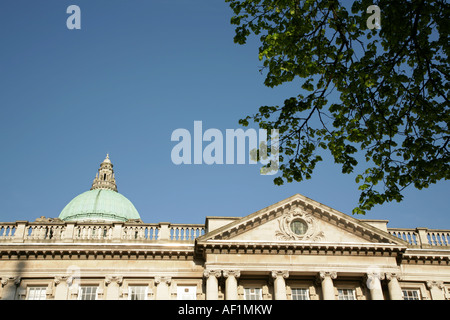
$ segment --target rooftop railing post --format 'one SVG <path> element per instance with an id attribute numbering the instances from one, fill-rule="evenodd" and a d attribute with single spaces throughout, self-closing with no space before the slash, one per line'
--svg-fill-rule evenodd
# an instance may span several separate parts
<path id="1" fill-rule="evenodd" d="M 170 223 L 168 222 L 160 222 L 159 224 L 160 230 L 159 228 L 158 239 L 156 240 L 170 240 L 170 227 L 169 229 Z"/>
<path id="2" fill-rule="evenodd" d="M 123 223 L 121 222 L 117 223 L 113 223 L 113 228 L 112 241 L 115 242 L 121 242 L 123 226 Z"/>
<path id="3" fill-rule="evenodd" d="M 416 228 L 416 231 L 418 235 L 418 239 L 420 247 L 421 248 L 428 248 L 430 247 L 427 236 L 428 228 Z"/>
<path id="4" fill-rule="evenodd" d="M 75 228 L 76 222 L 66 222 L 65 230 L 63 234 L 63 238 L 62 241 L 67 243 L 74 242 L 75 238 Z"/>
<path id="5" fill-rule="evenodd" d="M 16 226 L 14 235 L 13 242 L 20 242 L 20 243 L 24 242 L 25 234 L 26 227 L 28 223 L 28 221 L 16 221 Z"/>

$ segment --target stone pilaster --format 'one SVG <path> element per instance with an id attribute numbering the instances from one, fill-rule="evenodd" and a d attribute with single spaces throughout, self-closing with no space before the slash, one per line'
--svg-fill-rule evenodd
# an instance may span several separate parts
<path id="1" fill-rule="evenodd" d="M 226 279 L 225 284 L 225 299 L 228 300 L 237 300 L 238 298 L 238 289 L 237 280 L 240 276 L 240 271 L 238 270 L 224 270 L 223 273 L 224 278 Z"/>
<path id="2" fill-rule="evenodd" d="M 430 291 L 432 300 L 445 300 L 444 291 L 443 293 L 444 286 L 443 281 L 427 281 L 426 283 L 427 287 Z"/>
<path id="3" fill-rule="evenodd" d="M 123 281 L 123 277 L 121 276 L 111 275 L 107 275 L 105 278 L 105 286 L 107 287 L 106 294 L 106 300 L 118 300 L 120 295 L 120 287 Z"/>
<path id="4" fill-rule="evenodd" d="M 68 291 L 69 287 L 68 282 L 69 276 L 64 275 L 62 276 L 55 276 L 54 281 L 55 288 L 54 297 L 55 300 L 67 300 L 68 298 Z"/>
<path id="5" fill-rule="evenodd" d="M 217 278 L 221 276 L 221 271 L 219 270 L 205 270 L 204 272 L 204 276 L 206 279 L 206 300 L 218 300 L 218 280 Z"/>
<path id="6" fill-rule="evenodd" d="M 335 300 L 335 297 L 333 279 L 337 279 L 337 273 L 333 271 L 334 272 L 325 271 L 321 271 L 319 274 L 319 279 L 321 283 L 323 299 L 326 300 Z"/>
<path id="7" fill-rule="evenodd" d="M 286 288 L 285 279 L 289 277 L 289 272 L 287 271 L 272 271 L 272 277 L 274 280 L 274 290 L 275 300 L 287 300 Z"/>
<path id="8" fill-rule="evenodd" d="M 1 285 L 3 288 L 1 300 L 14 300 L 15 298 L 18 285 L 20 284 L 21 278 L 16 276 L 11 276 L 7 277 L 2 277 L 0 281 Z"/>
<path id="9" fill-rule="evenodd" d="M 156 300 L 170 300 L 170 292 L 169 287 L 171 283 L 171 277 L 163 276 L 156 276 L 155 278 L 156 292 Z"/>

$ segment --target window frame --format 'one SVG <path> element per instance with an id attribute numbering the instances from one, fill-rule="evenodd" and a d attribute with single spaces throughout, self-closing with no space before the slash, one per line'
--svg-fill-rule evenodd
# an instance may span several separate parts
<path id="1" fill-rule="evenodd" d="M 338 300 L 342 301 L 349 300 L 357 300 L 356 296 L 356 292 L 355 288 L 351 288 L 347 287 L 348 288 L 343 287 L 341 288 L 337 288 L 338 296 Z M 343 295 L 341 295 L 341 291 L 345 291 L 343 290 L 347 291 L 347 294 L 350 291 L 352 294 L 352 299 L 341 299 L 341 297 L 349 297 L 348 294 Z"/>
<path id="2" fill-rule="evenodd" d="M 420 288 L 401 288 L 402 294 L 402 299 L 407 301 L 422 300 L 424 300 L 423 299 Z M 417 299 L 405 299 L 405 293 L 404 295 L 405 290 L 407 292 L 416 292 L 417 296 Z"/>
<path id="3" fill-rule="evenodd" d="M 310 292 L 309 288 L 305 287 L 301 287 L 295 286 L 293 287 L 291 287 L 291 300 L 311 300 L 310 293 Z M 305 294 L 306 299 L 295 299 L 293 298 L 297 296 L 299 297 L 304 295 L 302 294 L 300 295 L 293 293 L 297 290 L 305 290 L 306 294 L 306 296 Z"/>
<path id="4" fill-rule="evenodd" d="M 47 300 L 47 291 L 48 287 L 47 286 L 37 285 L 30 285 L 32 286 L 27 286 L 26 296 L 26 300 Z M 31 292 L 32 290 L 34 291 L 36 289 L 40 289 L 39 295 L 41 298 L 37 299 L 36 298 L 30 299 Z M 41 299 L 42 297 L 44 298 L 42 299 Z"/>
<path id="5" fill-rule="evenodd" d="M 78 295 L 77 300 L 87 300 L 85 301 L 92 300 L 98 300 L 99 288 L 99 286 L 97 285 L 79 285 L 78 291 Z M 85 289 L 86 288 L 95 288 L 95 299 L 82 299 L 83 295 L 83 289 Z M 90 294 L 92 294 L 91 292 Z"/>
<path id="6" fill-rule="evenodd" d="M 176 293 L 177 295 L 176 299 L 179 300 L 197 300 L 197 285 L 178 285 L 177 283 Z M 189 295 L 192 295 L 192 299 L 186 299 L 182 298 L 182 295 L 180 295 L 180 290 L 182 290 L 182 289 L 186 290 L 187 288 L 192 289 L 193 289 L 193 293 L 189 293 Z"/>
<path id="7" fill-rule="evenodd" d="M 244 286 L 244 300 L 251 301 L 263 300 L 263 291 L 262 287 L 256 286 Z M 250 291 L 250 295 L 247 294 L 247 290 L 258 290 L 259 293 L 258 296 L 254 295 L 254 296 L 258 298 L 259 299 L 249 299 L 249 297 L 253 296 L 253 295 Z"/>
<path id="8" fill-rule="evenodd" d="M 128 285 L 128 295 L 127 300 L 148 300 L 148 295 L 149 289 L 148 285 Z M 132 299 L 133 295 L 133 288 L 138 288 L 141 290 L 142 288 L 144 292 L 140 292 L 137 294 L 138 296 L 143 295 L 143 299 Z"/>

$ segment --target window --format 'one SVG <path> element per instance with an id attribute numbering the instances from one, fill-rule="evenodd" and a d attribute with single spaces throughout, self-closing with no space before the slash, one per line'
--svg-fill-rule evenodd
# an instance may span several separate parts
<path id="1" fill-rule="evenodd" d="M 338 300 L 356 300 L 355 296 L 355 292 L 354 289 L 338 289 Z"/>
<path id="2" fill-rule="evenodd" d="M 79 290 L 78 300 L 96 300 L 97 298 L 97 291 L 98 287 L 94 286 L 81 286 Z"/>
<path id="3" fill-rule="evenodd" d="M 129 286 L 128 289 L 128 300 L 147 300 L 148 288 L 148 286 L 144 286 L 140 285 L 142 286 Z"/>
<path id="4" fill-rule="evenodd" d="M 292 295 L 292 300 L 309 300 L 309 290 L 305 288 L 293 288 L 291 289 Z"/>
<path id="5" fill-rule="evenodd" d="M 244 299 L 247 300 L 262 300 L 262 292 L 261 288 L 245 288 L 244 291 Z"/>
<path id="6" fill-rule="evenodd" d="M 291 222 L 290 227 L 292 231 L 293 232 L 298 235 L 302 235 L 305 234 L 308 228 L 306 223 L 302 220 L 300 219 L 296 219 Z"/>
<path id="7" fill-rule="evenodd" d="M 180 300 L 196 300 L 196 291 L 197 287 L 195 286 L 177 286 L 177 299 Z"/>
<path id="8" fill-rule="evenodd" d="M 31 287 L 28 289 L 28 293 L 27 300 L 46 300 L 46 293 L 47 287 Z"/>
<path id="9" fill-rule="evenodd" d="M 418 289 L 402 289 L 403 300 L 421 300 L 420 297 L 420 293 Z"/>

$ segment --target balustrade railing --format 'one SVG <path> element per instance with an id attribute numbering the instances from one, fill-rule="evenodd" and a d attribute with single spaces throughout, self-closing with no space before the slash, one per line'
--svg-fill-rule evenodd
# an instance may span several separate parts
<path id="1" fill-rule="evenodd" d="M 34 240 L 51 239 L 58 240 L 63 238 L 63 234 L 65 230 L 65 225 L 50 225 L 52 224 L 46 225 L 39 224 L 37 225 L 30 225 L 25 227 L 24 239 L 29 240 Z"/>
<path id="2" fill-rule="evenodd" d="M 393 229 L 389 230 L 388 228 L 389 233 L 407 242 L 411 245 L 415 245 L 414 246 L 419 244 L 418 239 L 419 236 L 415 229 L 408 230 L 410 229 Z"/>
<path id="3" fill-rule="evenodd" d="M 421 228 L 412 229 L 394 228 L 388 228 L 388 232 L 393 235 L 409 243 L 413 247 L 427 248 L 434 247 L 450 247 L 450 230 L 444 230 Z"/>
<path id="4" fill-rule="evenodd" d="M 122 235 L 122 239 L 131 240 L 158 240 L 159 225 L 157 224 L 151 225 L 145 224 L 147 225 L 142 225 L 124 226 L 123 229 Z"/>
<path id="5" fill-rule="evenodd" d="M 202 235 L 203 235 L 205 230 L 203 225 L 186 225 L 174 224 L 170 226 L 170 239 L 173 240 L 192 240 L 192 241 L 196 238 Z"/>
<path id="6" fill-rule="evenodd" d="M 8 240 L 13 238 L 16 229 L 16 225 L 13 223 L 3 223 L 1 224 L 0 225 L 0 239 L 4 239 Z"/>
<path id="7" fill-rule="evenodd" d="M 430 230 L 427 234 L 428 243 L 432 246 L 449 246 L 450 244 L 450 231 L 448 230 Z"/>
<path id="8" fill-rule="evenodd" d="M 0 223 L 0 242 L 74 242 L 78 241 L 87 242 L 94 242 L 98 241 L 103 242 L 129 242 L 172 241 L 193 242 L 195 238 L 199 237 L 205 233 L 205 226 L 201 224 L 179 224 L 161 223 L 157 224 L 131 223 L 99 223 L 77 222 L 52 222 L 46 223 L 38 222 L 18 221 L 14 223 Z"/>
<path id="9" fill-rule="evenodd" d="M 76 225 L 74 232 L 74 239 L 81 240 L 112 240 L 112 225 L 98 225 L 84 224 L 82 225 Z"/>
<path id="10" fill-rule="evenodd" d="M 0 223 L 0 242 L 74 242 L 78 241 L 87 242 L 130 242 L 172 241 L 181 242 L 192 242 L 205 233 L 205 226 L 202 224 L 182 224 L 160 223 L 156 224 L 134 223 L 99 223 L 77 222 L 51 222 L 47 223 L 39 222 L 17 221 L 14 223 Z M 388 232 L 392 235 L 407 242 L 411 248 L 425 248 L 450 247 L 450 230 L 431 229 L 423 228 L 410 229 L 402 228 L 388 228 Z"/>

